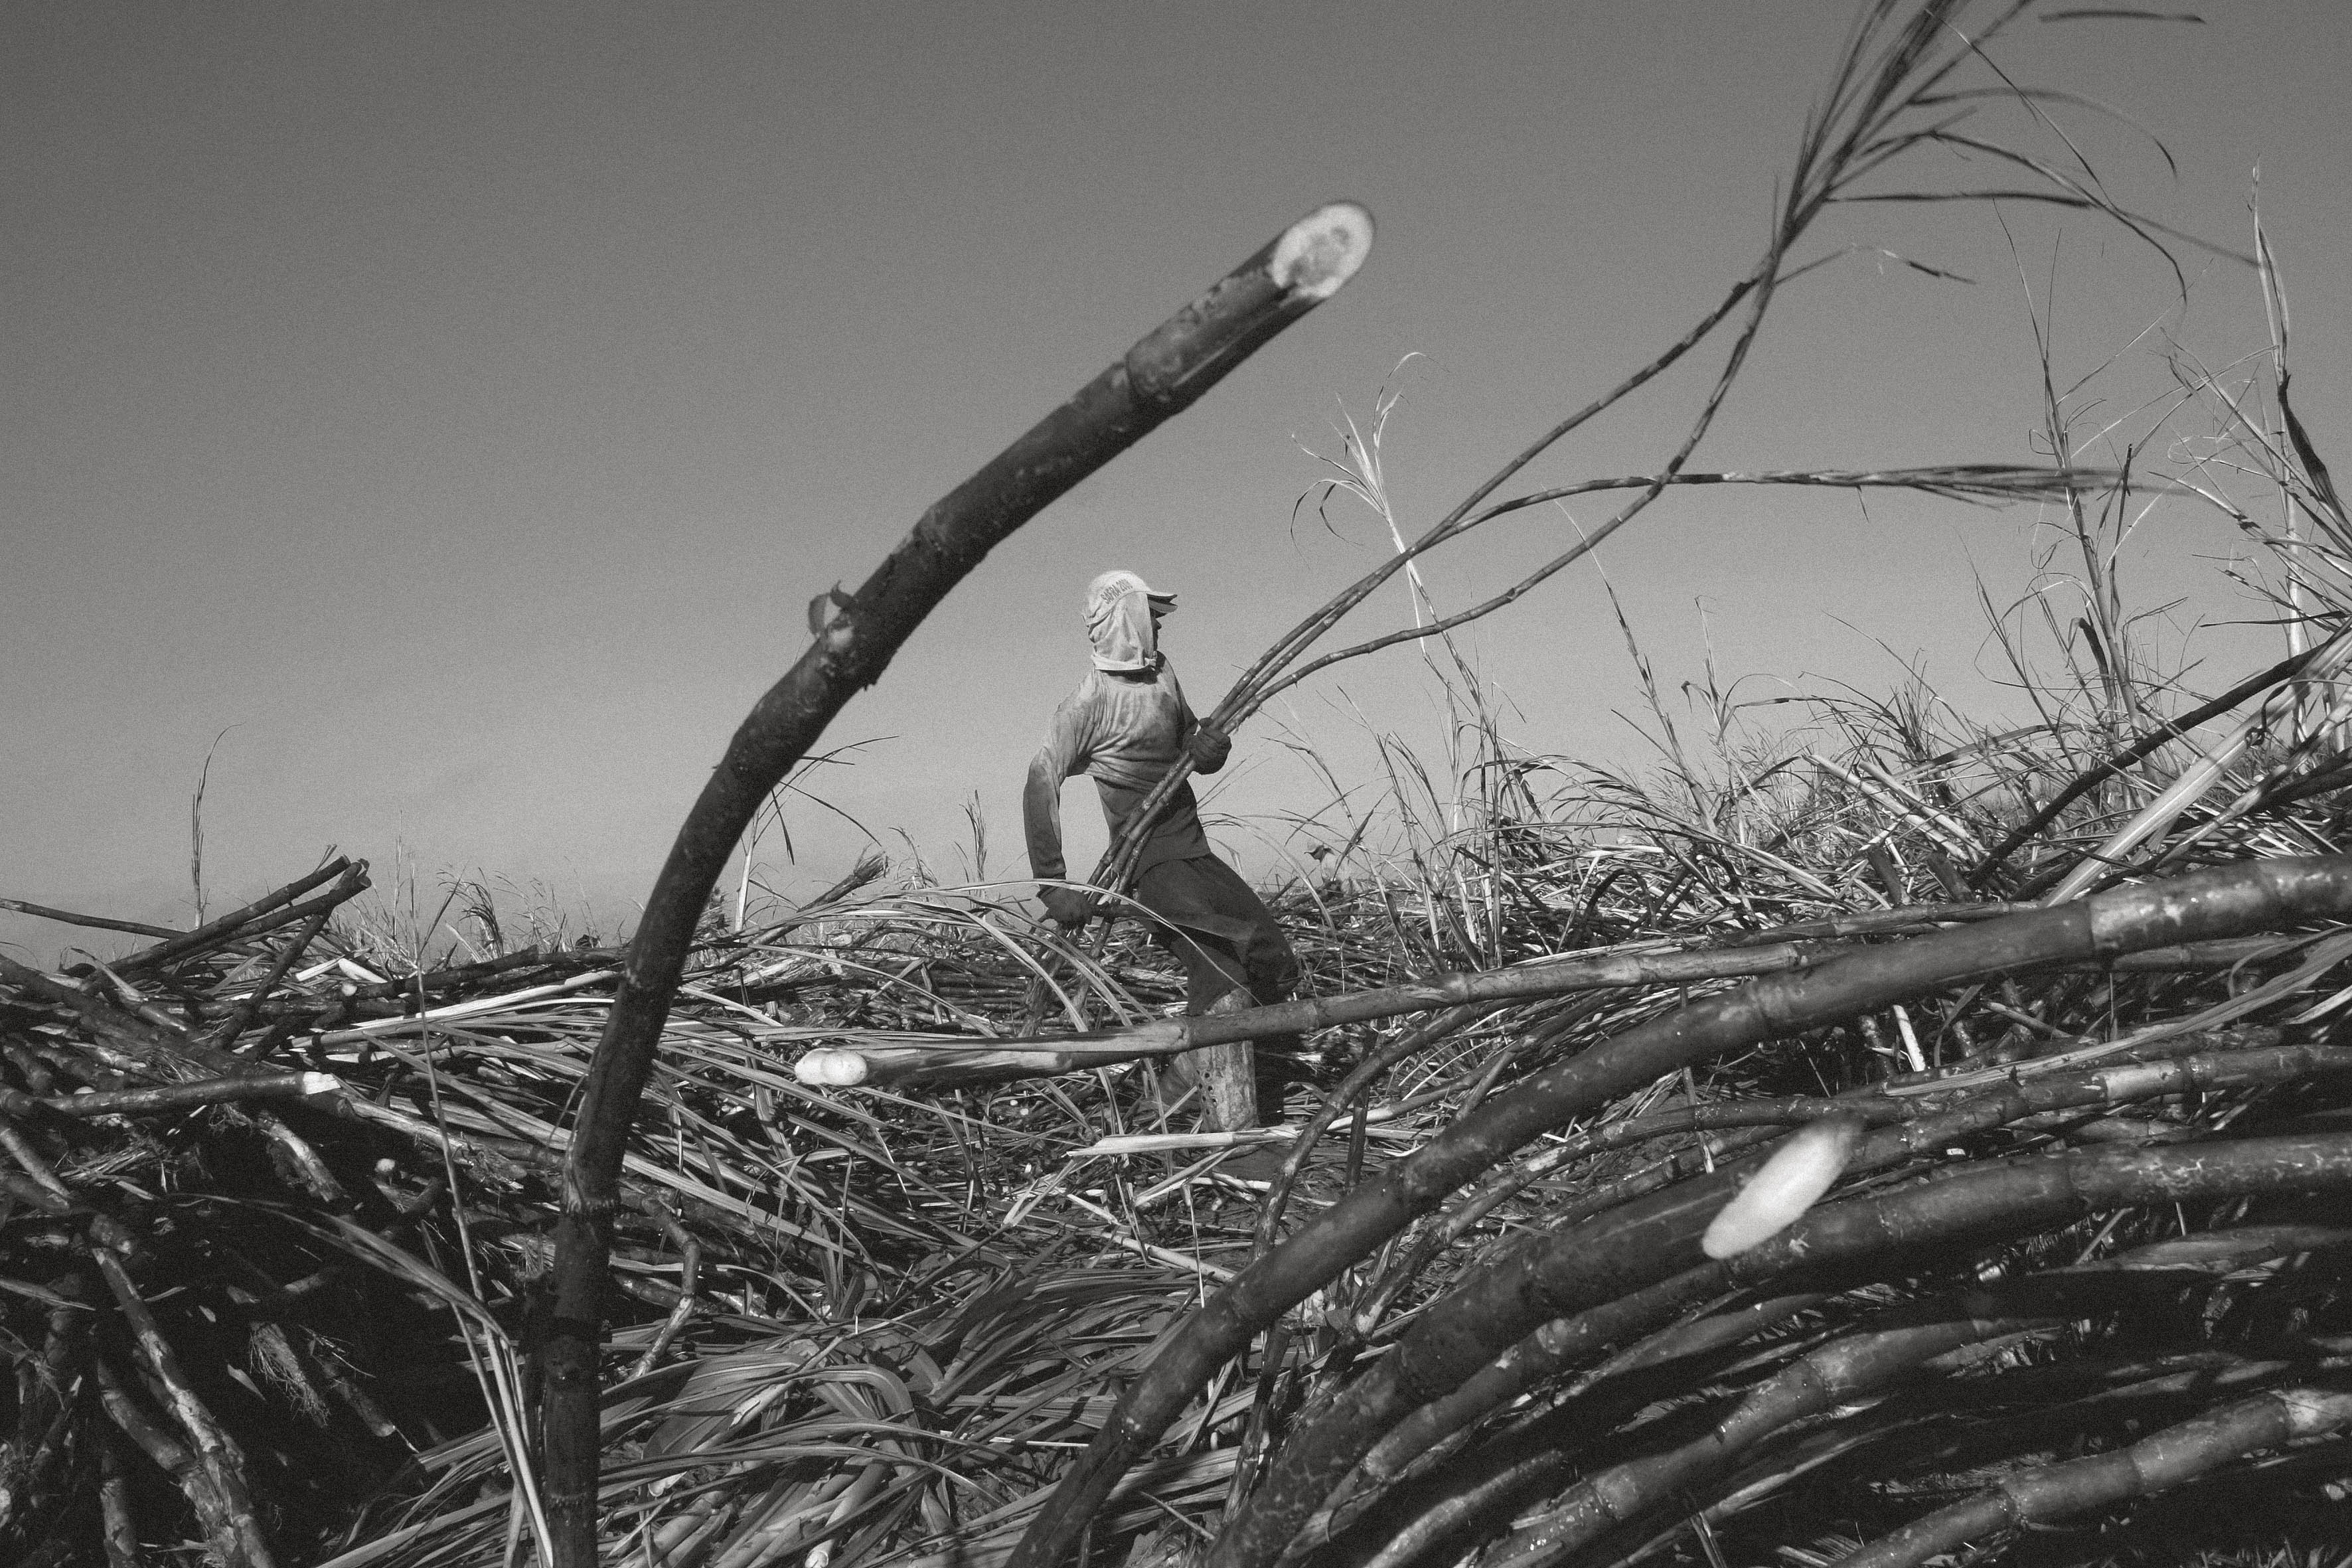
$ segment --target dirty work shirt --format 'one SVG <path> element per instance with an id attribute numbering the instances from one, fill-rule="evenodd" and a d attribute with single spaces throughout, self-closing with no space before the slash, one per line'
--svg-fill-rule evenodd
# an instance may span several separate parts
<path id="1" fill-rule="evenodd" d="M 1066 878 L 1060 817 L 1060 785 L 1068 777 L 1085 772 L 1097 784 L 1114 845 L 1144 799 L 1179 757 L 1197 721 L 1165 657 L 1157 657 L 1152 668 L 1129 673 L 1093 669 L 1054 713 L 1045 742 L 1031 764 L 1024 795 L 1024 829 L 1034 877 L 1049 880 Z M 1138 877 L 1165 862 L 1212 854 L 1188 783 L 1174 792 L 1136 866 Z"/>

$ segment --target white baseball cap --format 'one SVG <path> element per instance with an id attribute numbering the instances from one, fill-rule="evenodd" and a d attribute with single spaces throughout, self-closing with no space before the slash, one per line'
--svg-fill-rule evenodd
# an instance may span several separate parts
<path id="1" fill-rule="evenodd" d="M 1091 582 L 1087 590 L 1083 612 L 1085 617 L 1091 625 L 1119 598 L 1132 593 L 1142 593 L 1149 600 L 1171 610 L 1177 605 L 1176 595 L 1153 590 L 1138 574 L 1123 569 L 1116 569 L 1103 573 Z"/>

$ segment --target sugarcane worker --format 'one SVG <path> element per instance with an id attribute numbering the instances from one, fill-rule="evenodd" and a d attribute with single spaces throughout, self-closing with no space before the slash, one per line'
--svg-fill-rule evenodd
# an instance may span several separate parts
<path id="1" fill-rule="evenodd" d="M 1132 572 L 1114 569 L 1093 580 L 1082 608 L 1092 651 L 1092 670 L 1053 715 L 1045 742 L 1030 765 L 1024 797 L 1024 822 L 1033 873 L 1044 885 L 1066 880 L 1059 793 L 1064 780 L 1083 772 L 1094 778 L 1115 847 L 1148 795 L 1182 754 L 1204 775 L 1221 770 L 1230 752 L 1229 737 L 1195 718 L 1159 644 L 1159 626 L 1176 603 Z M 1189 782 L 1169 799 L 1137 860 L 1132 897 L 1154 916 L 1153 936 L 1177 958 L 1186 973 L 1188 1015 L 1223 1012 L 1287 999 L 1299 978 L 1298 962 L 1272 913 L 1251 888 L 1208 844 Z M 1257 1125 L 1257 1057 L 1247 1041 L 1188 1053 L 1174 1062 L 1170 1076 L 1178 1089 L 1198 1082 L 1213 1126 L 1226 1131 Z M 1093 910 L 1091 895 L 1066 886 L 1042 885 L 1039 893 L 1049 918 L 1066 927 L 1081 927 Z M 1296 1046 L 1296 1036 L 1266 1042 L 1271 1052 Z"/>

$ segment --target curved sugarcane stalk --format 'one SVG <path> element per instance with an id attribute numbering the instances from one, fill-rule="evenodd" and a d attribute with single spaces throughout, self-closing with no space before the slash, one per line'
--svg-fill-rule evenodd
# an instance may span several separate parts
<path id="1" fill-rule="evenodd" d="M 813 646 L 744 720 L 683 825 L 647 902 L 586 1078 L 564 1176 L 551 1280 L 553 1311 L 543 1354 L 546 1476 L 559 1568 L 587 1568 L 595 1561 L 599 1428 L 597 1369 L 611 1217 L 625 1141 L 698 920 L 725 861 L 769 794 L 856 690 L 873 683 L 920 621 L 986 553 L 1047 504 L 1200 395 L 1263 343 L 1339 289 L 1362 264 L 1371 241 L 1370 217 L 1361 207 L 1341 202 L 1323 207 L 1290 227 L 1150 335 L 931 508 L 853 596 L 836 588 L 812 605 Z"/>

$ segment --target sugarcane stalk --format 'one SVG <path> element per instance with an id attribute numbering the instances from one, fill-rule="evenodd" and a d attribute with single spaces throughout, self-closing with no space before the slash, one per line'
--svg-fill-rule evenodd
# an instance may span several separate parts
<path id="1" fill-rule="evenodd" d="M 725 861 L 768 795 L 854 692 L 872 683 L 920 621 L 989 551 L 1070 487 L 1190 404 L 1267 340 L 1338 290 L 1360 266 L 1370 242 L 1370 220 L 1360 207 L 1335 203 L 1291 227 L 1160 328 L 930 510 L 853 597 L 836 589 L 812 606 L 813 647 L 745 719 L 685 822 L 646 906 L 578 1104 L 577 1132 L 567 1163 L 552 1274 L 553 1316 L 544 1352 L 546 1463 L 558 1568 L 589 1568 L 596 1553 L 597 1360 L 610 1216 L 625 1139 L 698 921 Z"/>
<path id="2" fill-rule="evenodd" d="M 1262 1039 L 1472 1004 L 1482 1007 L 1589 991 L 1689 984 L 1792 971 L 1820 962 L 1837 950 L 1801 942 L 1665 953 L 1554 959 L 1502 971 L 1450 973 L 1404 986 L 1318 997 L 1072 1035 L 1038 1037 L 1013 1045 L 982 1037 L 958 1037 L 886 1045 L 817 1047 L 794 1064 L 800 1082 L 826 1087 L 963 1086 L 1067 1073 L 1150 1058 L 1168 1057 L 1234 1041 Z M 2254 940 L 2180 944 L 2085 963 L 2105 970 L 2142 973 L 2231 969 L 2276 950 L 2276 941 Z M 320 1037 L 326 1043 L 404 1029 L 416 1020 L 391 1020 Z"/>
<path id="3" fill-rule="evenodd" d="M 1352 1516 L 1335 1530 L 1336 1508 L 1318 1512 L 1301 1538 L 1318 1544 L 1293 1553 L 1321 1568 L 1359 1568 L 1410 1531 L 1441 1552 L 1465 1521 L 1507 1496 L 1545 1496 L 1573 1477 L 1576 1456 L 1608 1435 L 1619 1422 L 1687 1385 L 1688 1373 L 1704 1373 L 1755 1333 L 1806 1312 L 1830 1298 L 1821 1291 L 1760 1299 L 1680 1321 L 1643 1340 L 1584 1378 L 1548 1407 L 1532 1410 L 1499 1435 L 1398 1486 L 1374 1470 L 1377 1448 L 1357 1473 L 1363 1483 L 1343 1492 L 1338 1500 Z"/>
<path id="4" fill-rule="evenodd" d="M 0 954 L 0 980 L 21 991 L 73 1012 L 94 1037 L 135 1059 L 142 1068 L 152 1070 L 160 1064 L 169 1068 L 179 1066 L 173 1059 L 175 1048 L 185 1048 L 189 1042 L 114 1004 L 75 988 Z"/>
<path id="5" fill-rule="evenodd" d="M 1276 1562 L 1306 1521 L 1383 1433 L 1413 1408 L 1456 1386 L 1559 1306 L 1598 1305 L 1700 1265 L 1698 1237 L 1712 1211 L 1714 1194 L 1672 1193 L 1595 1236 L 1583 1228 L 1553 1236 L 1473 1278 L 1425 1310 L 1397 1348 L 1346 1389 L 1314 1423 L 1296 1432 L 1267 1464 L 1264 1487 L 1229 1522 L 1209 1554 L 1210 1568 L 1254 1568 Z M 2257 1139 L 2179 1150 L 2097 1150 L 1958 1172 L 1937 1184 L 1821 1208 L 1782 1234 L 1719 1264 L 1723 1284 L 1757 1285 L 1804 1269 L 1811 1273 L 1892 1267 L 1923 1249 L 2031 1233 L 2105 1208 L 2150 1202 L 2176 1203 L 2264 1193 L 2352 1191 L 2352 1141 L 2324 1136 Z"/>
<path id="6" fill-rule="evenodd" d="M 2021 847 L 2030 842 L 2077 800 L 2175 740 L 2186 740 L 2188 731 L 2300 674 L 2325 646 L 2325 642 L 2294 655 L 2235 686 L 2219 697 L 2162 724 L 2101 763 L 2081 773 L 1981 857 L 1964 878 L 1970 886 L 1980 886 Z"/>
<path id="7" fill-rule="evenodd" d="M 462 985 L 520 970 L 546 969 L 579 972 L 613 969 L 625 955 L 625 949 L 608 947 L 541 950 L 533 948 L 492 958 L 357 985 L 351 994 L 353 1000 L 406 999 L 420 990 L 430 993 Z"/>
<path id="8" fill-rule="evenodd" d="M 70 1117 L 156 1114 L 205 1105 L 264 1100 L 298 1098 L 340 1091 L 342 1085 L 333 1075 L 310 1071 L 283 1071 L 247 1077 L 197 1080 L 152 1088 L 59 1096 L 37 1097 L 0 1087 L 0 1111 L 19 1115 L 43 1111 Z"/>
<path id="9" fill-rule="evenodd" d="M 209 1482 L 208 1490 L 194 1494 L 201 1513 L 207 1496 L 217 1510 L 206 1522 L 215 1551 L 225 1552 L 226 1568 L 273 1568 L 275 1559 L 254 1509 L 245 1476 L 243 1452 L 187 1381 L 177 1357 L 111 1247 L 100 1242 L 89 1250 L 121 1313 L 142 1363 L 170 1397 L 173 1415 L 192 1442 L 197 1468 Z"/>
<path id="10" fill-rule="evenodd" d="M 101 1357 L 93 1363 L 101 1408 L 118 1431 L 140 1449 L 186 1497 L 222 1562 L 234 1561 L 235 1534 L 226 1524 L 226 1511 L 212 1479 L 188 1446 L 150 1418 L 114 1368 Z"/>
<path id="11" fill-rule="evenodd" d="M 970 1050 L 955 1046 L 884 1046 L 826 1049 L 803 1058 L 802 1081 L 830 1084 L 978 1081 L 969 1078 L 942 1079 L 932 1074 L 971 1065 L 979 1057 L 1027 1058 L 1065 1055 L 1087 1066 L 1185 1052 L 1230 1042 L 1267 1038 L 1426 1011 L 1552 996 L 1585 990 L 1695 983 L 1792 971 L 1820 957 L 1818 948 L 1790 943 L 1716 951 L 1562 959 L 1502 971 L 1446 973 L 1412 984 L 1328 997 L 1303 998 L 1224 1013 L 1183 1017 L 1081 1036 L 1040 1037 L 1020 1051 L 1000 1050 L 976 1040 Z M 855 1057 L 865 1064 L 864 1075 L 853 1077 L 845 1058 Z"/>
<path id="12" fill-rule="evenodd" d="M 255 1126 L 269 1142 L 274 1164 L 289 1184 L 299 1187 L 330 1212 L 348 1215 L 357 1207 L 313 1146 L 271 1109 L 257 1107 L 247 1113 Z M 346 1097 L 339 1080 L 325 1073 L 308 1075 L 321 1102 Z"/>
<path id="13" fill-rule="evenodd" d="M 922 1086 L 934 1088 L 961 1087 L 1059 1075 L 1149 1058 L 1168 1057 L 1193 1048 L 1174 1021 L 1111 1032 L 1104 1036 L 1055 1038 L 1050 1047 L 1028 1048 L 974 1041 L 971 1043 L 816 1049 L 804 1054 L 794 1066 L 798 1081 L 814 1086 L 845 1087 Z"/>
<path id="14" fill-rule="evenodd" d="M 2118 1451 L 2021 1470 L 1975 1497 L 1927 1516 L 1836 1561 L 1837 1568 L 1912 1568 L 1977 1538 L 2056 1521 L 2186 1483 L 2249 1454 L 2332 1433 L 2352 1424 L 2352 1393 L 2322 1385 L 2260 1392 L 2149 1436 Z"/>
<path id="15" fill-rule="evenodd" d="M 2044 901 L 2058 904 L 2121 872 L 2123 858 L 2141 844 L 2166 831 L 2181 815 L 2221 783 L 2258 736 L 2282 721 L 2296 699 L 2291 689 L 2273 688 L 2255 710 L 2189 765 L 2156 798 L 2093 850 L 2082 857 L 2049 893 Z M 2352 634 L 2319 645 L 2296 678 L 2296 682 L 2325 682 L 2352 666 Z"/>
<path id="16" fill-rule="evenodd" d="M 1920 1105 L 1916 1119 L 1884 1129 L 1866 1139 L 1851 1162 L 1856 1171 L 1883 1170 L 1973 1133 L 2019 1122 L 2050 1109 L 2118 1103 L 2195 1091 L 2295 1081 L 2318 1071 L 2352 1071 L 2352 1049 L 2300 1045 L 2123 1066 L 2061 1078 L 2001 1084 L 1991 1090 Z M 1604 1346 L 1651 1325 L 1729 1281 L 1729 1271 L 1703 1264 L 1685 1274 L 1541 1325 L 1452 1390 L 1408 1413 L 1364 1455 L 1358 1473 L 1374 1486 L 1399 1474 L 1423 1452 Z M 1718 1167 L 1703 1182 L 1664 1200 L 1676 1206 L 1705 1208 L 1743 1180 L 1755 1161 L 1726 1162 L 1718 1152 Z M 1639 1213 L 1591 1223 L 1572 1234 L 1604 1247 L 1624 1219 L 1642 1220 Z M 1555 1229 L 1562 1234 L 1580 1218 L 1573 1208 L 1554 1218 Z"/>
<path id="17" fill-rule="evenodd" d="M 127 956 L 114 967 L 125 972 L 155 967 L 243 933 L 243 928 L 292 902 L 310 890 L 343 875 L 355 866 L 347 857 L 338 857 L 331 862 L 262 898 L 184 933 L 181 933 Z M 363 862 L 357 868 L 364 873 Z"/>
<path id="18" fill-rule="evenodd" d="M 1928 1113 L 1875 1135 L 1855 1154 L 1854 1169 L 1879 1170 L 1992 1127 L 2018 1124 L 2050 1110 L 2125 1102 L 2196 1091 L 2294 1081 L 2313 1072 L 2352 1070 L 2352 1048 L 2301 1046 L 2192 1056 L 2178 1060 L 2130 1065 L 2055 1079 L 2017 1081 L 1924 1108 Z M 1542 1325 L 1453 1390 L 1411 1412 L 1365 1455 L 1358 1473 L 1375 1484 L 1398 1475 L 1423 1453 L 1590 1354 L 1722 1286 L 1728 1272 L 1703 1266 L 1672 1281 Z M 1588 1198 L 1554 1216 L 1554 1226 L 1570 1226 L 1614 1205 L 1604 1195 Z M 1748 1167 L 1727 1161 L 1720 1149 L 1709 1190 L 1721 1193 Z M 1640 1198 L 1667 1184 L 1655 1178 L 1623 1196 Z"/>
<path id="19" fill-rule="evenodd" d="M 1523 1568 L 1558 1561 L 1626 1526 L 1633 1525 L 1710 1474 L 1727 1469 L 1748 1449 L 1788 1425 L 1876 1391 L 1931 1359 L 1969 1344 L 2055 1322 L 2048 1318 L 1962 1316 L 1955 1320 L 1849 1336 L 1808 1352 L 1754 1390 L 1698 1438 L 1657 1454 L 1601 1468 L 1588 1475 L 1538 1518 L 1496 1543 L 1482 1560 Z M 1506 1471 L 1506 1477 L 1425 1516 L 1370 1561 L 1366 1568 L 1405 1568 L 1441 1531 L 1449 1535 L 1481 1510 L 1488 1521 L 1527 1500 L 1538 1479 Z"/>
<path id="20" fill-rule="evenodd" d="M 677 1219 L 656 1205 L 642 1206 L 678 1252 L 680 1262 L 680 1282 L 677 1300 L 657 1332 L 629 1373 L 630 1378 L 641 1377 L 652 1371 L 694 1312 L 701 1252 L 698 1241 Z"/>
<path id="21" fill-rule="evenodd" d="M 1712 1102 L 1601 1125 L 1571 1137 L 1500 1175 L 1430 1226 L 1381 1279 L 1355 1315 L 1365 1331 L 1423 1269 L 1504 1203 L 1546 1175 L 1577 1161 L 1645 1141 L 1698 1131 L 1758 1129 L 1759 1142 L 1786 1127 L 1823 1117 L 1857 1115 L 1874 1121 L 1900 1120 L 1910 1113 L 1902 1103 L 1879 1095 L 1843 1100 L 1818 1097 Z M 1723 1158 L 1747 1145 L 1715 1143 L 1701 1157 Z"/>
<path id="22" fill-rule="evenodd" d="M 613 979 L 619 971 L 599 969 L 555 982 L 495 996 L 475 998 L 400 1016 L 375 1019 L 352 1026 L 317 1034 L 311 1037 L 320 1048 L 408 1033 L 429 1032 L 434 1025 L 504 1011 L 563 995 Z"/>
<path id="23" fill-rule="evenodd" d="M 101 1541 L 108 1568 L 142 1568 L 143 1562 L 121 1446 L 111 1434 L 100 1429 L 94 1433 L 99 1451 L 100 1479 L 99 1489 Z"/>
<path id="24" fill-rule="evenodd" d="M 9 1121 L 0 1117 L 0 1149 L 5 1149 L 31 1180 L 33 1190 L 43 1195 L 33 1201 L 47 1213 L 60 1214 L 72 1203 L 72 1194 L 48 1163 Z"/>
<path id="25" fill-rule="evenodd" d="M 2230 867 L 2106 894 L 1832 959 L 1812 971 L 1763 979 L 1643 1025 L 1494 1096 L 1423 1148 L 1356 1188 L 1197 1310 L 1124 1391 L 1109 1420 L 1065 1477 L 1024 1538 L 1013 1568 L 1056 1568 L 1103 1498 L 1222 1364 L 1273 1321 L 1527 1141 L 1682 1067 L 1916 996 L 1938 987 L 2063 962 L 2234 935 L 2352 911 L 2352 858 L 2333 857 Z"/>
<path id="26" fill-rule="evenodd" d="M 1889 1473 L 1933 1469 L 1950 1477 L 1982 1465 L 2000 1468 L 2035 1450 L 2063 1447 L 2098 1429 L 2123 1440 L 2228 1396 L 2286 1385 L 2319 1372 L 2324 1352 L 2305 1341 L 2264 1355 L 2215 1349 L 2184 1350 L 2138 1357 L 2073 1358 L 2033 1366 L 2000 1368 L 1996 1375 L 1958 1378 L 1919 1394 L 1901 1410 L 1889 1401 L 1884 1447 L 1872 1441 L 1881 1434 L 1849 1430 L 1843 1439 L 1871 1443 Z M 1774 1453 L 1759 1455 L 1724 1481 L 1707 1511 L 1721 1518 L 1755 1503 L 1805 1473 L 1807 1439 L 1800 1436 Z"/>
<path id="27" fill-rule="evenodd" d="M 281 950 L 266 974 L 214 1032 L 209 1043 L 226 1049 L 254 1020 L 267 997 L 325 928 L 333 912 L 334 903 L 314 910 L 292 939 Z M 366 883 L 363 866 L 346 872 L 336 891 L 341 895 L 335 903 L 356 894 Z"/>
<path id="28" fill-rule="evenodd" d="M 166 940 L 175 939 L 183 933 L 173 929 L 74 912 L 26 901 L 0 898 L 0 909 L 55 921 L 86 928 L 106 930 Z"/>

